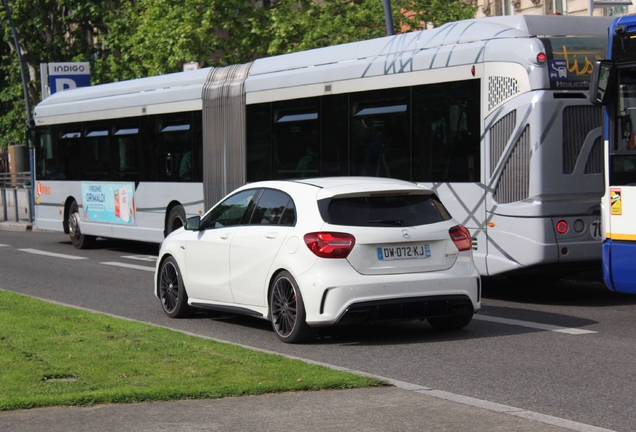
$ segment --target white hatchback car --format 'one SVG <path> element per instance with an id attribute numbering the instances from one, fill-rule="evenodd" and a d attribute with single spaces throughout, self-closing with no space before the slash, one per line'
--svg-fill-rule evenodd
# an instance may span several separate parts
<path id="1" fill-rule="evenodd" d="M 431 190 L 406 181 L 381 178 L 351 177 L 332 177 L 311 179 L 257 182 L 238 188 L 201 217 L 197 216 L 188 219 L 185 227 L 172 232 L 162 243 L 155 274 L 155 293 L 167 315 L 174 318 L 189 315 L 198 308 L 250 315 L 270 320 L 277 335 L 284 342 L 297 343 L 315 336 L 320 326 L 399 320 L 427 320 L 436 329 L 459 329 L 467 325 L 480 307 L 480 277 L 472 259 L 472 244 L 469 231 L 454 220 Z"/>

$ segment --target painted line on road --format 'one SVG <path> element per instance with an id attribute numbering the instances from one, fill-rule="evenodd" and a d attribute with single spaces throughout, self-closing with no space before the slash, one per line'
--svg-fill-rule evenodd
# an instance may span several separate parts
<path id="1" fill-rule="evenodd" d="M 473 319 L 484 321 L 513 325 L 536 329 L 545 330 L 574 335 L 589 334 L 597 333 L 599 332 L 575 328 L 570 328 L 546 324 L 532 322 L 498 317 L 487 315 L 474 315 Z"/>
<path id="2" fill-rule="evenodd" d="M 124 263 L 114 262 L 100 262 L 100 264 L 114 266 L 142 270 L 155 272 L 155 267 L 142 266 L 138 265 Z"/>
<path id="3" fill-rule="evenodd" d="M 33 249 L 17 249 L 20 251 L 29 253 L 34 254 L 43 255 L 61 258 L 75 260 L 79 260 L 88 259 L 87 257 L 83 257 L 64 254 L 60 254 L 51 252 L 44 251 Z"/>
<path id="4" fill-rule="evenodd" d="M 616 431 L 548 415 L 488 401 L 434 389 L 416 384 L 396 380 L 348 368 L 273 351 L 195 333 L 166 326 L 138 320 L 92 309 L 69 304 L 35 296 L 27 295 L 27 296 L 51 303 L 105 315 L 133 322 L 138 322 L 200 338 L 242 347 L 248 349 L 271 354 L 322 366 L 335 370 L 343 371 L 371 377 L 387 382 L 398 388 L 415 393 L 443 399 L 507 415 L 512 415 L 530 420 L 552 425 L 579 432 L 616 432 Z"/>
<path id="5" fill-rule="evenodd" d="M 11 245 L 4 244 L 0 244 L 0 247 L 8 247 Z"/>
<path id="6" fill-rule="evenodd" d="M 611 430 L 544 414 L 539 413 L 501 404 L 438 390 L 424 388 L 424 389 L 413 390 L 418 393 L 435 397 L 458 403 L 518 417 L 564 428 L 580 432 L 613 432 Z M 391 382 L 397 387 L 402 387 L 396 382 Z"/>
<path id="7" fill-rule="evenodd" d="M 134 255 L 132 256 L 121 256 L 121 258 L 123 258 L 137 260 L 152 262 L 155 263 L 158 257 L 157 256 L 149 255 Z"/>

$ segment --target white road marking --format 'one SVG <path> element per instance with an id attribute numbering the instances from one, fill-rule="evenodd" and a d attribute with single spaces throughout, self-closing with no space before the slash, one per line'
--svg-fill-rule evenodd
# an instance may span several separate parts
<path id="1" fill-rule="evenodd" d="M 497 317 L 486 315 L 475 315 L 473 319 L 484 321 L 513 325 L 536 329 L 552 331 L 574 335 L 599 333 L 598 332 L 576 328 L 570 328 L 532 322 Z"/>
<path id="2" fill-rule="evenodd" d="M 155 263 L 158 257 L 157 256 L 147 255 L 134 255 L 132 256 L 121 256 L 121 258 L 123 258 L 137 260 L 152 262 Z"/>
<path id="3" fill-rule="evenodd" d="M 17 249 L 20 251 L 29 253 L 49 256 L 67 259 L 75 260 L 79 260 L 88 259 L 87 257 L 83 257 L 64 254 L 60 254 L 51 252 L 44 251 L 33 249 Z"/>
<path id="4" fill-rule="evenodd" d="M 154 272 L 155 271 L 155 267 L 142 266 L 138 265 L 124 263 L 114 262 L 102 262 L 99 264 L 114 266 L 129 268 Z"/>
<path id="5" fill-rule="evenodd" d="M 0 244 L 0 247 L 8 247 L 11 245 L 4 244 Z"/>
<path id="6" fill-rule="evenodd" d="M 510 415 L 540 422 L 580 432 L 614 432 L 607 429 L 577 422 L 570 420 L 543 414 L 510 406 L 474 398 L 434 389 L 423 388 L 414 391 L 418 393 L 435 397 L 500 413 Z M 399 382 L 389 380 L 397 387 L 403 388 Z M 413 384 L 404 383 L 410 386 Z"/>

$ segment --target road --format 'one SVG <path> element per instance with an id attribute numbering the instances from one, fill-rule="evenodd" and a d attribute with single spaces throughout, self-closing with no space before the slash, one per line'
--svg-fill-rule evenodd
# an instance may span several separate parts
<path id="1" fill-rule="evenodd" d="M 416 322 L 325 330 L 317 342 L 301 345 L 285 345 L 278 341 L 268 322 L 258 319 L 203 312 L 192 319 L 172 320 L 164 315 L 153 293 L 154 261 L 158 251 L 158 245 L 117 241 L 99 241 L 96 249 L 82 251 L 74 249 L 65 235 L 58 233 L 1 231 L 0 236 L 0 288 L 266 350 L 381 376 L 458 395 L 519 408 L 542 414 L 618 431 L 636 431 L 636 369 L 636 297 L 611 293 L 591 273 L 582 280 L 569 280 L 553 283 L 519 285 L 502 278 L 484 279 L 483 309 L 465 330 L 450 333 L 436 332 L 425 322 Z"/>

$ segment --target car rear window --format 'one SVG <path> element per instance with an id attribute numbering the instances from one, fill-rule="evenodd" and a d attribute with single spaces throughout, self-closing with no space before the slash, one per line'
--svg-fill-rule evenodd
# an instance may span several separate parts
<path id="1" fill-rule="evenodd" d="M 389 194 L 360 197 L 332 198 L 320 206 L 323 218 L 327 223 L 350 226 L 415 226 L 429 224 L 451 219 L 451 216 L 439 200 L 434 194 L 427 195 L 417 194 Z"/>

